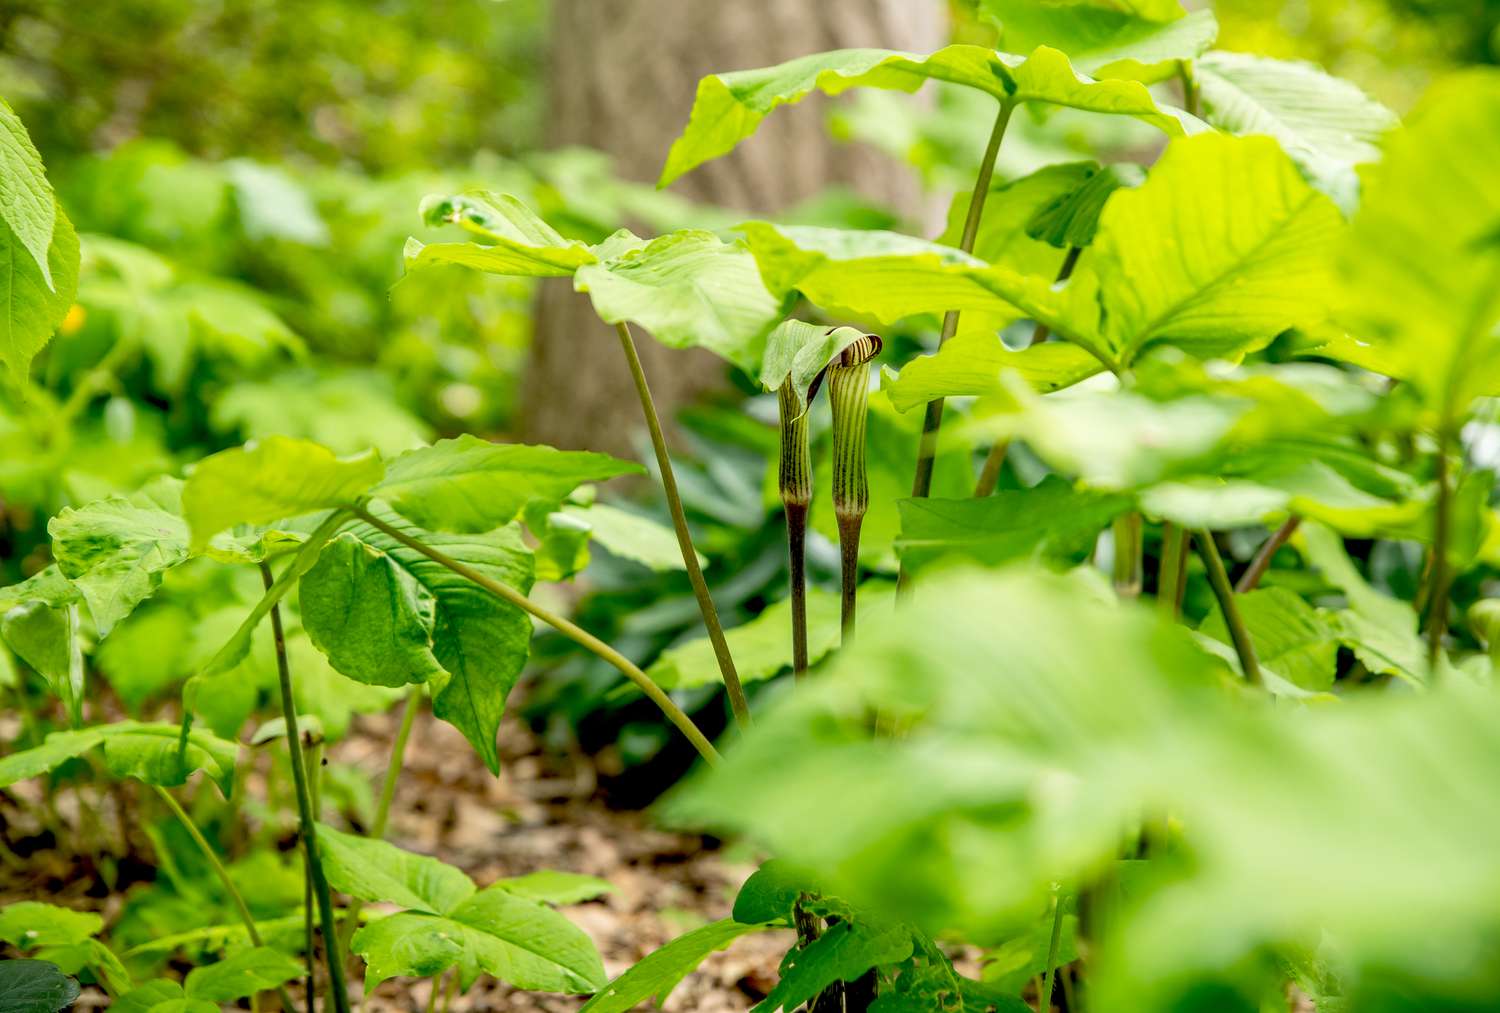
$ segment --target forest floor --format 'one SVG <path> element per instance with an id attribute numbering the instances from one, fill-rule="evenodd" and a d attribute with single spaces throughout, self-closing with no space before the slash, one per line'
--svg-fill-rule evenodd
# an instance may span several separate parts
<path id="1" fill-rule="evenodd" d="M 553 868 L 607 879 L 614 889 L 596 900 L 562 909 L 596 943 L 611 979 L 670 939 L 707 922 L 729 916 L 735 892 L 755 867 L 710 839 L 656 829 L 646 814 L 610 809 L 599 789 L 593 764 L 582 756 L 575 764 L 545 753 L 527 727 L 508 717 L 501 730 L 502 766 L 498 778 L 489 774 L 458 731 L 424 711 L 414 726 L 391 815 L 388 840 L 460 867 L 482 887 L 498 878 Z M 728 1013 L 749 1009 L 772 988 L 791 933 L 769 932 L 744 937 L 727 951 L 714 954 L 672 993 L 665 1010 Z M 104 892 L 89 871 L 89 859 L 64 843 L 0 863 L 0 904 L 29 899 L 100 910 L 108 920 L 119 910 L 120 895 Z M 79 793 L 66 789 L 44 799 L 42 779 L 14 785 L 0 801 L 0 820 L 18 831 L 50 807 L 69 828 L 111 836 L 113 811 L 106 797 L 81 805 Z M 358 766 L 378 793 L 400 718 L 399 706 L 387 715 L 358 718 L 347 737 L 330 749 L 330 760 Z M 549 1013 L 578 1010 L 585 998 L 520 992 L 483 975 L 467 995 L 453 995 L 449 1008 L 455 1012 L 501 1010 L 511 1013 Z M 362 1006 L 367 1013 L 426 1010 L 432 983 L 395 978 L 380 985 Z M 154 860 L 144 839 L 133 848 L 134 878 L 150 878 Z M 86 988 L 78 1008 L 103 1008 L 109 1000 L 96 988 Z M 0 740 L 20 731 L 13 717 L 0 718 Z M 241 789 L 253 798 L 265 788 L 252 777 Z M 351 981 L 352 999 L 359 1006 L 361 985 Z M 290 987 L 300 1005 L 302 989 Z"/>

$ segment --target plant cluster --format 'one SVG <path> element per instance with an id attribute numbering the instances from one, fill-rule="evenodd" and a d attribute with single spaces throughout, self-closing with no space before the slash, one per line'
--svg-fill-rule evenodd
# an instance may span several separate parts
<path id="1" fill-rule="evenodd" d="M 0 759 L 0 787 L 82 760 L 152 787 L 212 869 L 241 922 L 154 944 L 229 954 L 186 977 L 138 982 L 89 916 L 34 903 L 6 907 L 0 936 L 36 959 L 0 965 L 5 984 L 56 1010 L 83 973 L 131 1009 L 198 1008 L 284 987 L 302 973 L 334 1010 L 349 1009 L 348 955 L 362 957 L 364 984 L 445 974 L 462 991 L 485 973 L 525 988 L 590 995 L 584 1010 L 608 1013 L 664 997 L 707 955 L 750 933 L 785 927 L 793 940 L 762 1010 L 1269 1010 L 1310 1000 L 1318 1010 L 1491 1009 L 1499 997 L 1500 833 L 1486 783 L 1497 770 L 1493 475 L 1482 456 L 1489 399 L 1500 385 L 1500 75 L 1475 70 L 1436 85 L 1405 125 L 1356 89 L 1309 66 L 1214 50 L 1214 16 L 1165 0 L 1037 3 L 984 0 L 1005 48 L 954 45 L 929 54 L 851 49 L 704 79 L 661 183 L 733 150 L 766 116 L 811 94 L 949 83 L 986 97 L 993 125 L 972 191 L 957 198 L 938 242 L 890 232 L 769 223 L 569 239 L 515 196 L 475 190 L 426 198 L 423 220 L 459 227 L 468 239 L 406 242 L 410 274 L 451 264 L 508 277 L 566 277 L 617 335 L 621 367 L 634 377 L 680 560 L 706 635 L 647 666 L 530 596 L 535 580 L 566 580 L 621 528 L 589 521 L 584 486 L 643 470 L 611 456 L 458 437 L 395 453 L 339 453 L 306 439 L 274 435 L 203 457 L 185 473 L 59 511 L 48 524 L 52 564 L 0 593 L 0 635 L 52 687 L 76 726 Z M 611 666 L 688 740 L 704 762 L 660 807 L 670 822 L 744 836 L 774 855 L 741 889 L 730 917 L 686 933 L 609 982 L 592 944 L 556 907 L 594 896 L 608 884 L 552 872 L 478 887 L 457 869 L 381 841 L 412 713 L 424 695 L 497 771 L 496 731 L 539 622 Z M 776 396 L 779 442 L 771 483 L 784 512 L 791 585 L 785 603 L 726 631 L 697 551 L 632 326 L 673 348 L 708 348 Z M 267 627 L 281 717 L 261 734 L 285 742 L 305 871 L 300 902 L 276 920 L 259 918 L 174 790 L 200 771 L 232 800 L 245 712 L 216 724 Z M 183 569 L 242 572 L 262 583 L 183 689 L 179 722 L 83 723 L 87 649 L 102 655 L 137 606 Z M 71 310 L 78 245 L 17 119 L 5 111 L 6 235 L 12 272 L 3 379 L 24 393 L 32 359 Z M 323 667 L 409 709 L 370 834 L 358 836 L 320 822 L 318 749 L 298 687 Z M 1013 123 L 1057 108 L 1142 122 L 1167 138 L 1153 165 L 1069 162 L 1010 179 L 995 171 Z M 722 684 L 736 725 L 717 746 L 672 691 Z M 808 527 L 838 539 L 840 594 L 806 586 Z M 936 349 L 871 373 L 893 328 L 931 322 Z M 984 948 L 982 978 L 960 974 L 947 943 Z M 831 405 L 827 454 L 812 454 L 820 392 Z M 798 682 L 773 700 L 753 687 L 789 668 Z"/>

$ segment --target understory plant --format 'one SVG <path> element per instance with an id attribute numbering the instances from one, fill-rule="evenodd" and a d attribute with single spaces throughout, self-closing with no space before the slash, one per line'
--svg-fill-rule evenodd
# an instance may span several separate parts
<path id="1" fill-rule="evenodd" d="M 642 407 L 672 531 L 589 522 L 587 487 L 645 469 L 610 456 L 456 436 L 396 453 L 339 453 L 308 439 L 273 435 L 215 453 L 138 488 L 62 508 L 49 522 L 50 563 L 0 593 L 0 635 L 51 688 L 70 724 L 0 758 L 0 788 L 89 764 L 166 817 L 151 828 L 165 865 L 187 855 L 222 901 L 225 921 L 126 948 L 101 940 L 100 918 L 30 901 L 0 909 L 0 937 L 32 959 L 0 964 L 0 981 L 39 997 L 26 1009 L 60 1009 L 81 976 L 129 1009 L 196 1008 L 269 992 L 284 1006 L 352 1008 L 345 966 L 360 963 L 365 994 L 394 977 L 434 977 L 465 993 L 485 974 L 524 988 L 590 996 L 583 1010 L 616 1013 L 665 997 L 709 955 L 754 932 L 787 929 L 779 978 L 757 1010 L 829 1010 L 1485 1010 L 1500 1002 L 1500 828 L 1488 781 L 1500 775 L 1494 615 L 1493 400 L 1500 390 L 1500 75 L 1482 69 L 1436 84 L 1405 124 L 1358 90 L 1310 66 L 1215 50 L 1214 15 L 1167 1 L 982 0 L 1002 48 L 955 44 L 928 55 L 856 48 L 705 78 L 661 184 L 731 151 L 769 115 L 812 94 L 946 83 L 992 101 L 986 149 L 941 238 L 749 220 L 732 229 L 571 238 L 514 195 L 477 191 L 428 197 L 423 221 L 463 229 L 464 241 L 406 242 L 410 275 L 455 265 L 509 278 L 566 278 L 615 334 Z M 702 761 L 657 809 L 669 824 L 743 838 L 765 854 L 724 918 L 688 931 L 609 981 L 594 943 L 556 907 L 594 899 L 608 884 L 555 871 L 478 885 L 455 867 L 383 841 L 413 714 L 428 701 L 498 774 L 500 720 L 540 623 L 611 667 L 688 741 Z M 790 591 L 749 623 L 722 628 L 631 327 L 670 347 L 709 349 L 776 397 L 765 497 L 784 511 Z M 637 660 L 533 595 L 534 583 L 575 577 L 593 541 L 627 547 L 645 534 L 674 541 L 705 635 Z M 1 208 L 13 271 L 2 379 L 25 397 L 31 360 L 71 309 L 78 245 L 14 116 L 3 138 L 18 200 Z M 241 726 L 260 702 L 229 706 L 260 658 L 276 715 L 261 727 L 290 783 L 299 851 L 288 904 L 258 913 L 202 824 L 243 799 Z M 170 722 L 102 719 L 89 674 L 150 598 L 217 586 L 226 608 Z M 358 834 L 327 821 L 308 691 L 315 681 L 382 707 L 407 702 L 378 809 Z M 1013 176 L 996 170 L 1016 122 L 1062 111 L 1141 124 L 1143 163 L 1053 162 Z M 735 724 L 716 745 L 681 701 L 684 689 L 721 685 Z M 804 560 L 837 541 L 839 591 L 815 586 Z M 212 957 L 179 982 L 160 973 L 172 952 Z M 764 694 L 755 685 L 790 669 L 797 684 Z M 902 362 L 895 335 L 933 339 Z"/>

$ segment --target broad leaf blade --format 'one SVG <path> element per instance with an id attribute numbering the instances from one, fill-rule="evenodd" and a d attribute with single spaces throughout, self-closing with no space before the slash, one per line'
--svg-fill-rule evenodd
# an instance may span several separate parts
<path id="1" fill-rule="evenodd" d="M 434 858 L 403 850 L 386 842 L 345 833 L 320 823 L 317 828 L 318 844 L 330 886 L 339 891 L 368 902 L 397 904 L 403 907 L 436 914 L 446 914 L 475 893 L 474 884 L 463 872 Z"/>
<path id="2" fill-rule="evenodd" d="M 58 207 L 55 226 L 49 226 L 51 241 L 42 251 L 44 267 L 39 265 L 33 254 L 10 227 L 0 222 L 0 330 L 0 390 L 25 391 L 33 357 L 44 347 L 73 304 L 78 281 L 80 255 L 78 238 L 68 217 Z M 0 117 L 0 139 L 8 134 Z M 16 195 L 0 192 L 0 202 Z"/>
<path id="3" fill-rule="evenodd" d="M 267 945 L 237 952 L 216 963 L 194 968 L 187 975 L 184 989 L 188 998 L 217 1003 L 225 1003 L 273 989 L 303 974 L 304 966 L 288 955 Z"/>
<path id="4" fill-rule="evenodd" d="M 1061 3 L 1040 3 L 1035 0 L 982 0 L 982 9 L 1001 23 L 1003 46 L 1013 52 L 1027 52 L 1043 44 L 1065 52 L 1079 70 L 1100 78 L 1121 77 L 1151 82 L 1174 75 L 1180 61 L 1190 61 L 1205 53 L 1217 38 L 1218 25 L 1211 11 L 1201 9 L 1185 16 L 1175 2 L 1165 6 L 1173 9 L 1169 18 L 1148 17 L 1130 10 L 1119 10 L 1087 2 Z"/>

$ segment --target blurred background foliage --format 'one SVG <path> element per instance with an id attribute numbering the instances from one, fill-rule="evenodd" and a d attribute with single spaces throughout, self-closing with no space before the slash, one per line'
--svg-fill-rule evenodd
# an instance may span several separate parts
<path id="1" fill-rule="evenodd" d="M 24 118 L 85 244 L 79 303 L 35 369 L 36 393 L 28 405 L 0 405 L 0 585 L 30 575 L 47 563 L 46 519 L 63 507 L 124 490 L 218 448 L 275 432 L 311 438 L 342 452 L 373 445 L 388 453 L 453 432 L 511 435 L 533 321 L 533 287 L 457 269 L 401 278 L 402 241 L 422 231 L 416 207 L 425 194 L 479 186 L 518 194 L 567 234 L 597 242 L 625 220 L 645 229 L 727 225 L 739 219 L 616 177 L 606 157 L 585 149 L 542 151 L 549 40 L 547 0 L 308 0 L 295 4 L 234 0 L 12 0 L 0 5 L 0 92 Z M 1460 64 L 1500 61 L 1500 0 L 1217 0 L 1221 47 L 1317 61 L 1404 112 L 1433 78 Z M 750 476 L 770 475 L 776 409 L 742 384 L 729 398 L 682 413 L 680 481 L 729 624 L 750 618 L 781 595 L 785 577 L 774 495 Z M 935 235 L 951 193 L 968 185 L 991 117 L 971 93 L 949 88 L 928 99 L 872 91 L 835 105 L 829 126 L 837 138 L 884 148 L 917 171 L 936 218 L 901 225 Z M 652 712 L 617 691 L 615 673 L 545 641 L 537 653 L 557 663 L 533 699 L 564 737 L 579 731 L 627 765 L 652 759 L 671 740 Z M 641 660 L 696 634 L 697 612 L 680 579 L 598 553 L 590 570 L 591 598 L 579 604 L 586 624 Z M 1021 124 L 1001 171 L 1014 174 L 1085 151 L 1128 150 L 1144 142 L 1130 122 L 1057 115 Z M 872 480 L 897 490 L 907 483 L 915 434 L 876 407 Z M 850 227 L 890 227 L 894 216 L 834 192 L 784 217 Z M 995 37 L 966 0 L 949 0 L 953 38 L 982 43 Z M 828 538 L 812 540 L 812 578 L 832 587 L 838 560 Z M 889 529 L 876 517 L 867 524 L 867 565 L 890 565 Z M 888 334 L 888 356 L 904 361 L 935 321 L 912 321 L 910 332 Z M 116 686 L 133 710 L 190 668 L 188 658 L 150 687 Z M 142 610 L 142 623 L 193 598 L 190 587 Z"/>

